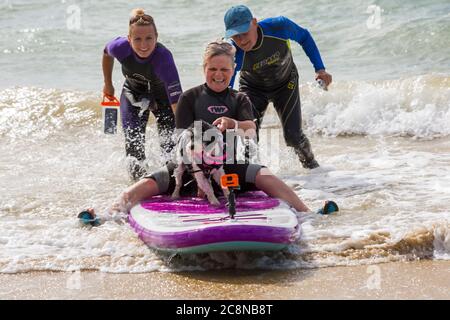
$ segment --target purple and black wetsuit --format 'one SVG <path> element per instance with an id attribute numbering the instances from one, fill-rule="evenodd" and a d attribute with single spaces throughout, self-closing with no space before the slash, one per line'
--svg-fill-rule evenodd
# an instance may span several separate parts
<path id="1" fill-rule="evenodd" d="M 150 111 L 155 115 L 160 139 L 160 145 L 163 152 L 170 153 L 174 146 L 172 135 L 175 125 L 175 120 L 171 105 L 177 103 L 182 91 L 178 73 L 171 52 L 158 42 L 155 49 L 148 58 L 142 59 L 136 55 L 126 37 L 118 37 L 107 44 L 105 48 L 104 53 L 117 59 L 122 64 L 122 73 L 126 78 L 120 100 L 121 104 L 120 109 L 126 144 L 126 155 L 133 157 L 139 162 L 145 159 L 145 133 Z M 130 167 L 130 173 L 134 179 L 141 177 L 145 172 L 139 164 L 135 163 Z"/>

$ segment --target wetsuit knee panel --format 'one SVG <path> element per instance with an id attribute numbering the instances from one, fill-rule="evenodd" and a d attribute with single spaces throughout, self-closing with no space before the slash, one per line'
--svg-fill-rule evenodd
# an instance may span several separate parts
<path id="1" fill-rule="evenodd" d="M 266 167 L 258 164 L 249 164 L 247 170 L 246 169 L 245 181 L 246 183 L 250 183 L 255 184 L 256 182 L 256 177 L 258 173 L 261 169 Z"/>
<path id="2" fill-rule="evenodd" d="M 162 168 L 144 177 L 144 178 L 148 178 L 153 179 L 156 183 L 158 187 L 160 194 L 163 194 L 167 192 L 169 188 L 170 180 L 170 175 L 169 170 L 166 166 Z"/>

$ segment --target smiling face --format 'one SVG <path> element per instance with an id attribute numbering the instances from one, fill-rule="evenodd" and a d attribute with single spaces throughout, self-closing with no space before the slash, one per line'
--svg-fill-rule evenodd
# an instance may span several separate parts
<path id="1" fill-rule="evenodd" d="M 154 50 L 156 46 L 157 42 L 157 36 L 156 31 L 153 25 L 134 25 L 130 27 L 130 34 L 128 37 L 131 46 L 135 53 L 141 58 L 148 58 Z"/>
<path id="2" fill-rule="evenodd" d="M 212 90 L 216 92 L 222 92 L 227 88 L 234 73 L 234 62 L 230 56 L 225 54 L 221 54 L 209 58 L 205 61 L 204 70 L 207 86 Z"/>
<path id="3" fill-rule="evenodd" d="M 252 50 L 255 45 L 256 45 L 258 38 L 258 28 L 257 21 L 254 17 L 251 22 L 249 30 L 247 32 L 236 35 L 232 37 L 233 40 L 239 48 L 246 52 Z"/>

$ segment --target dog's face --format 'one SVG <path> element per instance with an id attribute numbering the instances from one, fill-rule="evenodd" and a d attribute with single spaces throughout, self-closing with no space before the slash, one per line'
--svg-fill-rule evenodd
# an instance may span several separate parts
<path id="1" fill-rule="evenodd" d="M 177 141 L 176 155 L 177 157 L 176 162 L 177 166 L 174 172 L 176 186 L 172 195 L 173 200 L 179 198 L 182 181 L 183 171 L 188 170 L 193 176 L 197 183 L 198 189 L 204 193 L 212 205 L 221 205 L 214 193 L 210 178 L 212 177 L 217 184 L 220 185 L 221 179 L 225 174 L 223 166 L 226 157 L 224 154 L 224 146 L 222 133 L 215 127 L 203 121 L 201 122 L 194 122 L 194 125 L 182 132 Z M 229 195 L 228 189 L 222 189 L 225 196 Z"/>
<path id="2" fill-rule="evenodd" d="M 224 151 L 223 135 L 217 128 L 203 121 L 196 121 L 192 126 L 184 130 L 179 137 L 177 142 L 176 163 L 192 164 L 196 164 L 200 166 L 222 166 L 226 158 Z"/>

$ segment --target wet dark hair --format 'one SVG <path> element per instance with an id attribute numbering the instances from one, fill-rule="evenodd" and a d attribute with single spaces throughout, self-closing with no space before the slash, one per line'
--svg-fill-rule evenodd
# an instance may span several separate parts
<path id="1" fill-rule="evenodd" d="M 140 8 L 139 8 L 132 10 L 131 16 L 129 22 L 129 32 L 131 36 L 131 30 L 132 26 L 153 26 L 155 31 L 155 34 L 158 35 L 157 29 L 154 21 L 153 17 L 147 14 L 146 14 L 144 10 Z"/>

